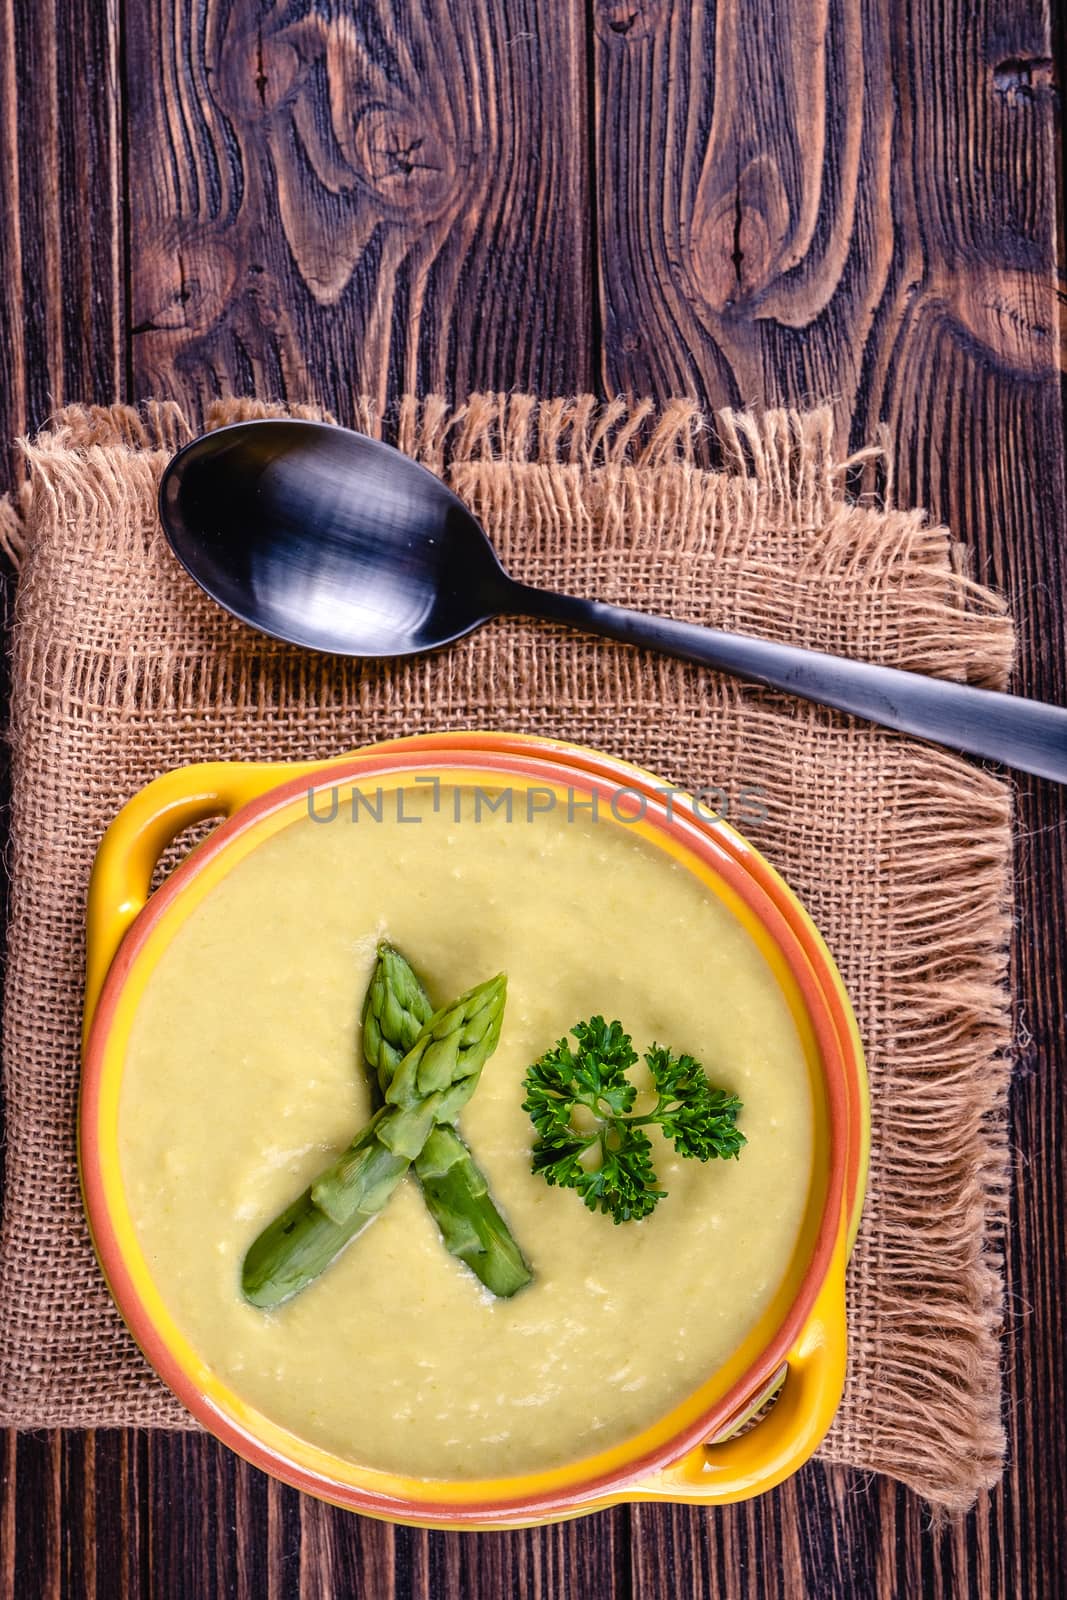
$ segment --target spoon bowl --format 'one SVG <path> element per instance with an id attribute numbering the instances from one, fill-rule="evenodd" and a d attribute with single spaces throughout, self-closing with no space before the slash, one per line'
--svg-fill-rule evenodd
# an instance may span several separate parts
<path id="1" fill-rule="evenodd" d="M 503 607 L 508 581 L 480 526 L 463 503 L 431 471 L 391 447 L 354 432 L 310 421 L 272 419 L 231 425 L 191 442 L 168 465 L 160 490 L 161 517 L 174 553 L 196 582 L 224 608 L 248 624 L 276 638 L 322 652 L 369 657 L 408 655 L 446 645 L 477 627 Z"/>
<path id="2" fill-rule="evenodd" d="M 504 571 L 474 515 L 435 474 L 388 445 L 328 424 L 287 419 L 266 419 L 232 425 L 192 441 L 170 462 L 161 482 L 159 513 L 178 560 L 207 593 L 242 621 L 275 638 L 319 651 L 359 657 L 406 656 L 448 645 L 501 612 L 539 617 L 692 661 L 859 716 L 884 726 L 1063 782 L 1067 781 L 1067 709 L 749 636 L 737 635 L 521 584 Z"/>

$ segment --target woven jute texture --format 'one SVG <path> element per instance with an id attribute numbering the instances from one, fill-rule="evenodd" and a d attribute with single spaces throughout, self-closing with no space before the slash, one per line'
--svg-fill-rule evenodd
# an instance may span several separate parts
<path id="1" fill-rule="evenodd" d="M 999 1474 L 1003 1454 L 998 1342 L 1006 1197 L 1006 942 L 1010 913 L 1010 794 L 1006 783 L 953 755 L 685 665 L 544 626 L 498 622 L 432 659 L 359 665 L 299 652 L 259 637 L 208 603 L 170 557 L 156 519 L 155 490 L 168 453 L 189 435 L 174 407 L 66 411 L 28 447 L 30 490 L 21 508 L 4 511 L 0 533 L 20 566 L 14 658 L 11 934 L 4 1023 L 6 1185 L 0 1243 L 0 1421 L 19 1426 L 194 1425 L 138 1355 L 107 1295 L 83 1221 L 74 1153 L 84 905 L 92 856 L 108 820 L 139 787 L 168 767 L 208 758 L 308 758 L 431 727 L 508 728 L 571 738 L 631 759 L 687 789 L 713 788 L 807 903 L 842 966 L 869 1056 L 874 1124 L 869 1200 L 848 1280 L 851 1351 L 847 1394 L 821 1456 L 902 1479 L 941 1507 L 962 1508 Z M 1004 686 L 1012 659 L 1013 631 L 1000 599 L 971 581 L 948 536 L 916 511 L 848 503 L 827 413 L 701 416 L 691 407 L 477 395 L 456 410 L 435 399 L 403 402 L 385 433 L 447 478 L 483 521 L 505 561 L 522 580 L 977 684 Z M 213 425 L 270 409 L 232 402 L 215 409 Z"/>

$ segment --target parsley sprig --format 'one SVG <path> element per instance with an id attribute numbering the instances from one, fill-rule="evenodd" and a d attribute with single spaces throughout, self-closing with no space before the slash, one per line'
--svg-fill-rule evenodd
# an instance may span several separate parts
<path id="1" fill-rule="evenodd" d="M 667 1193 L 659 1187 L 652 1160 L 653 1145 L 644 1128 L 656 1124 L 681 1156 L 701 1160 L 737 1157 L 746 1140 L 735 1124 L 742 1105 L 736 1096 L 711 1085 L 698 1061 L 653 1043 L 644 1056 L 658 1100 L 648 1114 L 632 1115 L 638 1091 L 627 1075 L 640 1059 L 621 1023 L 595 1016 L 571 1028 L 576 1048 L 563 1038 L 527 1070 L 525 1107 L 538 1133 L 533 1149 L 533 1169 L 551 1185 L 574 1188 L 589 1209 L 611 1215 L 616 1223 L 647 1216 Z"/>

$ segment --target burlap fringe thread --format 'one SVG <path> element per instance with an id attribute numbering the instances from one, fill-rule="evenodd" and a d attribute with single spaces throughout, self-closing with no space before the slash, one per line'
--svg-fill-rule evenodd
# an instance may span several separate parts
<path id="1" fill-rule="evenodd" d="M 367 399 L 357 403 L 354 427 L 374 438 L 384 437 L 440 474 L 456 463 L 505 461 L 509 464 L 571 465 L 581 467 L 699 465 L 697 441 L 715 431 L 725 464 L 759 483 L 777 503 L 788 500 L 803 510 L 826 510 L 828 482 L 856 465 L 885 455 L 884 446 L 868 447 L 838 464 L 832 458 L 832 418 L 829 412 L 768 411 L 759 415 L 724 410 L 716 415 L 717 429 L 691 399 L 672 399 L 659 413 L 651 400 L 601 402 L 590 396 L 541 400 L 528 394 L 477 394 L 455 407 L 439 396 L 401 398 L 395 412 L 383 419 Z M 122 405 L 63 408 L 36 439 L 22 441 L 27 453 L 64 454 L 99 447 L 175 451 L 194 434 L 177 403 L 155 400 L 138 408 Z M 246 399 L 211 402 L 206 415 L 205 428 L 281 414 L 281 408 L 269 402 Z M 297 418 L 333 420 L 328 412 L 309 406 L 291 406 L 283 414 Z"/>
<path id="2" fill-rule="evenodd" d="M 653 468 L 673 465 L 700 469 L 708 464 L 700 442 L 710 440 L 723 468 L 748 481 L 765 502 L 765 511 L 813 528 L 829 515 L 847 477 L 858 469 L 878 465 L 883 477 L 877 504 L 886 511 L 892 507 L 892 454 L 885 425 L 879 425 L 880 443 L 863 447 L 839 462 L 833 456 L 833 416 L 828 407 L 804 413 L 783 409 L 755 413 L 723 409 L 710 419 L 690 398 L 670 399 L 659 412 L 651 399 L 600 401 L 592 395 L 542 400 L 532 395 L 500 392 L 473 395 L 456 407 L 440 396 L 404 396 L 384 419 L 369 397 L 357 399 L 353 427 L 373 438 L 383 438 L 443 476 L 465 464 L 505 462 L 509 465 L 576 466 L 588 471 L 610 467 Z M 141 405 L 69 406 L 58 411 L 40 435 L 20 441 L 28 462 L 98 448 L 175 452 L 195 434 L 177 402 L 149 401 Z M 326 409 L 243 398 L 212 401 L 203 423 L 207 431 L 242 421 L 280 415 L 309 420 L 335 420 Z M 972 579 L 968 547 L 952 542 L 948 555 L 959 580 L 948 608 L 955 617 L 971 603 L 980 613 L 1008 615 L 1003 597 Z M 0 497 L 0 550 L 17 569 L 23 556 L 30 484 L 16 500 Z M 946 535 L 917 510 L 908 514 L 908 534 L 940 554 Z M 997 677 L 1009 672 L 1014 648 L 1010 638 L 998 652 Z M 826 546 L 812 553 L 824 558 Z"/>
<path id="3" fill-rule="evenodd" d="M 872 1170 L 868 1221 L 852 1272 L 851 1295 L 864 1314 L 853 1322 L 854 1365 L 862 1371 L 862 1394 L 852 1389 L 821 1453 L 825 1459 L 891 1473 L 948 1510 L 963 1509 L 1000 1474 L 1004 1450 L 998 1374 L 1008 1173 L 1005 1109 L 1010 1036 L 1004 982 L 1010 907 L 1008 856 L 1010 793 L 1002 781 L 932 749 L 920 769 L 886 800 L 898 819 L 888 843 L 892 851 L 892 1005 L 863 995 L 866 1042 L 872 1054 L 907 1051 L 908 1071 L 893 1078 L 893 1102 L 878 1109 L 882 1138 Z M 651 403 L 482 394 L 455 408 L 438 397 L 403 400 L 386 430 L 367 404 L 359 408 L 358 425 L 369 434 L 388 437 L 466 492 L 480 467 L 571 467 L 608 474 L 676 467 L 697 473 L 710 443 L 768 522 L 811 531 L 810 560 L 843 567 L 907 560 L 932 573 L 924 623 L 945 649 L 943 673 L 997 686 L 1007 681 L 1014 641 L 1002 600 L 970 579 L 942 529 L 930 528 L 921 512 L 894 512 L 894 538 L 876 538 L 862 507 L 850 512 L 841 503 L 844 475 L 885 455 L 880 445 L 839 463 L 833 459 L 830 412 L 720 413 L 714 438 L 706 418 L 687 399 L 670 402 L 658 414 Z M 141 408 L 67 408 L 27 450 L 36 494 L 78 493 L 79 464 L 89 457 L 121 474 L 127 453 L 171 452 L 191 435 L 178 407 L 156 402 Z M 34 523 L 25 501 L 0 511 L 0 545 L 15 562 L 31 557 Z M 19 1425 L 41 1425 L 31 1394 L 17 1394 L 17 1375 L 0 1371 L 0 1412 Z M 250 400 L 212 406 L 208 426 L 279 413 L 282 408 Z M 909 836 L 907 817 L 933 795 L 946 822 L 941 837 Z M 756 761 L 763 726 L 757 704 L 745 732 Z M 234 684 L 200 681 L 198 695 L 210 699 Z M 780 740 L 780 726 L 767 720 L 766 737 Z M 932 1327 L 928 1306 L 936 1298 L 939 1323 Z M 292 408 L 290 415 L 321 416 L 312 408 Z M 26 670 L 25 642 L 15 670 Z"/>

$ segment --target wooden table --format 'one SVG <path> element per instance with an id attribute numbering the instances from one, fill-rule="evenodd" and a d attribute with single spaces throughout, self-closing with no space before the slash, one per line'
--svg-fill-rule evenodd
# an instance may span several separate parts
<path id="1" fill-rule="evenodd" d="M 37 426 L 63 400 L 175 396 L 194 409 L 229 391 L 324 401 L 345 421 L 360 390 L 386 404 L 402 390 L 693 393 L 706 405 L 834 399 L 841 443 L 863 443 L 889 425 L 898 500 L 928 506 L 971 547 L 978 575 L 1005 588 L 1020 624 L 1019 690 L 1065 702 L 1063 393 L 1057 272 L 1055 27 L 1042 0 L 790 0 L 347 0 L 138 0 L 2 0 L 0 17 L 0 435 Z M 1018 799 L 1018 921 L 1014 973 L 1020 1040 L 1014 1103 L 1013 1225 L 1008 1256 L 1007 1396 L 1011 1459 L 1003 1484 L 962 1523 L 933 1533 L 922 1504 L 893 1484 L 810 1467 L 765 1500 L 712 1514 L 669 1508 L 622 1509 L 558 1529 L 478 1537 L 396 1530 L 331 1510 L 274 1485 L 206 1438 L 143 1434 L 8 1436 L 0 1446 L 0 1595 L 145 1597 L 550 1596 L 1054 1596 L 1067 1586 L 1064 1354 L 1065 792 L 1022 779 Z"/>

